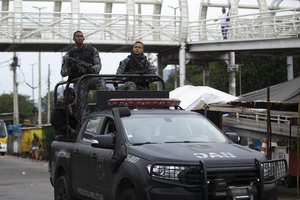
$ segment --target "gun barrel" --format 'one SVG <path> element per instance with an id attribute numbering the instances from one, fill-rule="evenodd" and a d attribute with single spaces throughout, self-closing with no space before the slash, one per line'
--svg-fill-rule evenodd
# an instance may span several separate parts
<path id="1" fill-rule="evenodd" d="M 74 57 L 69 57 L 70 60 L 78 64 L 80 64 L 86 67 L 90 67 L 91 65 L 91 64 L 81 60 L 73 58 Z"/>

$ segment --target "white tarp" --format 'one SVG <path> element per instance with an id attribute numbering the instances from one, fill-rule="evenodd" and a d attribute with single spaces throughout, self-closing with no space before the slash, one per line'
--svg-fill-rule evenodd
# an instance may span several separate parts
<path id="1" fill-rule="evenodd" d="M 234 96 L 218 90 L 207 86 L 200 86 L 184 85 L 186 86 L 179 87 L 174 90 L 170 92 L 170 98 L 178 99 L 181 100 L 180 106 L 184 109 L 187 110 L 198 110 L 202 109 L 205 105 L 209 106 L 211 104 L 225 104 L 229 102 L 237 100 L 239 98 Z"/>

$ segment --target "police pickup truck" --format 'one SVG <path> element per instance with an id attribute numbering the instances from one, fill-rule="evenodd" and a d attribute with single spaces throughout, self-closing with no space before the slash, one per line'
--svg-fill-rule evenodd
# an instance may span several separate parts
<path id="1" fill-rule="evenodd" d="M 89 199 L 98 200 L 206 200 L 236 200 L 260 200 L 277 199 L 277 191 L 276 182 L 287 174 L 287 165 L 285 160 L 267 160 L 265 155 L 255 150 L 236 144 L 204 116 L 195 112 L 182 110 L 179 106 L 180 100 L 168 99 L 168 92 L 152 90 L 146 91 L 123 91 L 109 88 L 105 91 L 96 91 L 96 104 L 93 111 L 79 128 L 77 138 L 73 140 L 58 136 L 52 143 L 50 152 L 49 165 L 50 179 L 54 189 L 55 200 Z M 125 81 L 118 76 L 118 80 Z"/>

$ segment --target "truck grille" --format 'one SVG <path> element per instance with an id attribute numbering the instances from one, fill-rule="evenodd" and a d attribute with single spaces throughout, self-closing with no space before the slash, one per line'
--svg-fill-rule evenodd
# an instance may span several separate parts
<path id="1" fill-rule="evenodd" d="M 258 169 L 254 166 L 234 167 L 230 166 L 232 167 L 228 167 L 224 168 L 225 167 L 217 168 L 211 168 L 207 169 L 207 177 L 208 181 L 217 179 L 221 179 L 226 180 L 227 183 L 237 184 L 238 183 L 243 183 L 248 182 L 246 183 L 253 182 L 257 182 L 259 178 L 258 177 Z"/>
<path id="2" fill-rule="evenodd" d="M 206 166 L 201 162 L 197 165 L 175 164 L 157 163 L 153 165 L 149 169 L 149 173 L 153 180 L 160 182 L 177 185 L 187 188 L 195 188 L 202 189 L 207 186 L 209 188 L 211 184 L 213 188 L 214 180 L 222 180 L 222 182 L 229 186 L 233 185 L 235 186 L 254 185 L 259 183 L 270 183 L 275 181 L 285 176 L 287 172 L 286 161 L 282 160 L 277 160 L 275 161 L 271 161 L 261 162 L 255 161 L 255 164 L 237 164 L 236 166 L 228 165 L 216 166 L 212 167 L 210 166 Z"/>
<path id="3" fill-rule="evenodd" d="M 174 165 L 164 164 L 154 164 L 150 170 L 150 174 L 153 180 L 160 182 L 176 185 L 178 185 L 184 187 L 197 187 L 197 188 L 201 187 L 206 184 L 205 183 L 205 172 L 202 164 L 198 165 L 188 165 L 178 164 Z"/>

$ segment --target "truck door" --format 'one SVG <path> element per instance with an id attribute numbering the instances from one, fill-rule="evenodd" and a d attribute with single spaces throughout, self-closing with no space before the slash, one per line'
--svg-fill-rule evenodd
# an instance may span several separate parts
<path id="1" fill-rule="evenodd" d="M 89 180 L 90 186 L 95 194 L 98 196 L 101 196 L 105 199 L 112 199 L 110 190 L 112 190 L 112 181 L 113 181 L 111 169 L 111 159 L 113 151 L 112 149 L 92 148 L 90 157 L 94 158 L 89 160 Z M 106 116 L 104 120 L 103 126 L 99 132 L 99 134 L 113 134 L 113 136 L 116 132 L 115 124 L 112 118 L 108 116 Z"/>
<path id="2" fill-rule="evenodd" d="M 101 126 L 101 122 L 102 118 L 97 116 L 98 117 L 90 117 L 86 126 L 84 130 L 82 130 L 74 147 L 72 159 L 72 163 L 71 167 L 72 171 L 72 180 L 73 186 L 74 191 L 81 195 L 85 196 L 90 194 L 89 183 L 89 162 L 92 158 L 90 157 L 91 153 L 91 139 L 95 136 L 97 132 L 99 132 L 98 128 Z"/>

